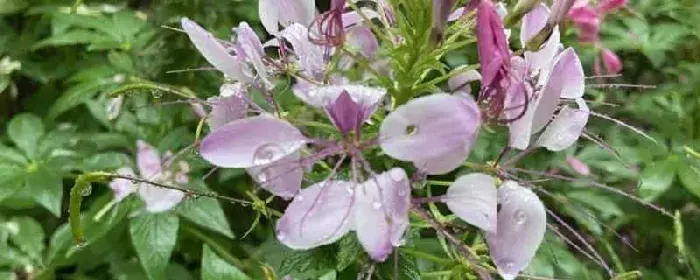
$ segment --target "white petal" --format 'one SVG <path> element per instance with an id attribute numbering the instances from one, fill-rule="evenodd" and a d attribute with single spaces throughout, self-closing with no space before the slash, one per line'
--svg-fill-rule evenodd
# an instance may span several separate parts
<path id="1" fill-rule="evenodd" d="M 188 35 L 192 42 L 206 60 L 218 70 L 222 72 L 228 77 L 239 80 L 244 80 L 248 78 L 243 72 L 243 65 L 235 56 L 231 55 L 228 51 L 215 37 L 193 21 L 192 21 L 187 18 L 182 18 L 181 23 L 183 29 Z"/>
<path id="2" fill-rule="evenodd" d="M 169 210 L 173 208 L 183 199 L 185 194 L 181 191 L 169 189 L 162 188 L 148 184 L 142 183 L 139 187 L 138 193 L 141 198 L 146 204 L 146 210 L 149 212 L 161 212 Z"/>
<path id="3" fill-rule="evenodd" d="M 485 231 L 496 232 L 497 214 L 497 192 L 495 179 L 488 175 L 480 173 L 473 173 L 467 175 L 461 176 L 448 188 L 446 195 L 446 203 L 449 209 L 456 215 L 463 220 Z"/>
<path id="4" fill-rule="evenodd" d="M 540 136 L 536 144 L 537 146 L 544 147 L 551 151 L 561 151 L 573 145 L 579 138 L 588 120 L 590 112 L 589 109 L 584 100 L 579 98 L 577 99 L 578 109 L 574 109 L 567 106 L 563 107 L 554 119 Z"/>

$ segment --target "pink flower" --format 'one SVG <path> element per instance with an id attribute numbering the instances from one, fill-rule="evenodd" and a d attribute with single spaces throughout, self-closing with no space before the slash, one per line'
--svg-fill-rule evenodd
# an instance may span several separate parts
<path id="1" fill-rule="evenodd" d="M 581 175 L 586 176 L 590 175 L 590 169 L 588 165 L 574 156 L 567 156 L 566 159 L 567 162 L 572 169 Z"/>
<path id="2" fill-rule="evenodd" d="M 478 53 L 482 71 L 482 87 L 480 99 L 487 100 L 492 104 L 491 114 L 497 116 L 503 111 L 503 102 L 505 90 L 508 86 L 508 79 L 510 71 L 510 52 L 506 38 L 502 20 L 493 4 L 490 0 L 483 0 L 478 4 L 477 13 L 476 33 Z"/>
<path id="3" fill-rule="evenodd" d="M 602 50 L 602 61 L 606 71 L 609 74 L 615 74 L 621 72 L 623 67 L 622 62 L 618 56 L 612 51 L 610 49 L 604 48 Z"/>
<path id="4" fill-rule="evenodd" d="M 157 150 L 143 141 L 139 140 L 137 144 L 138 149 L 137 154 L 137 164 L 139 171 L 140 178 L 150 181 L 166 184 L 183 184 L 189 181 L 187 174 L 189 171 L 189 166 L 184 162 L 179 162 L 177 167 L 164 166 L 168 160 L 162 160 Z M 146 183 L 135 184 L 129 180 L 123 179 L 114 179 L 109 185 L 115 194 L 115 200 L 120 201 L 132 193 L 137 192 L 139 196 L 145 203 L 147 212 L 160 212 L 169 210 L 173 208 L 183 199 L 185 194 L 181 191 L 162 188 Z M 134 171 L 128 167 L 124 167 L 117 170 L 118 175 L 135 176 Z"/>
<path id="5" fill-rule="evenodd" d="M 598 40 L 602 18 L 601 14 L 593 8 L 589 6 L 583 6 L 579 7 L 574 7 L 570 10 L 568 15 L 574 24 L 579 30 L 579 40 L 583 42 L 594 42 Z"/>
<path id="6" fill-rule="evenodd" d="M 623 7 L 627 5 L 628 0 L 601 0 L 598 4 L 597 9 L 602 13 L 609 13 L 615 10 Z"/>

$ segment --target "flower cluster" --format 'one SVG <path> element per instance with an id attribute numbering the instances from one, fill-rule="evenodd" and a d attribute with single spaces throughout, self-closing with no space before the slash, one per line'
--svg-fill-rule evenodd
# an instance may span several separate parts
<path id="1" fill-rule="evenodd" d="M 606 0 L 598 1 L 597 5 L 592 6 L 589 0 L 577 0 L 569 11 L 569 17 L 579 30 L 579 38 L 580 42 L 593 43 L 597 45 L 601 45 L 599 35 L 602 23 L 606 14 L 613 12 L 623 7 L 627 4 L 627 0 Z M 605 72 L 609 74 L 614 74 L 619 73 L 622 69 L 622 63 L 619 57 L 611 50 L 601 46 L 601 56 Z M 600 63 L 600 59 L 597 58 L 594 69 L 597 75 L 601 75 L 602 71 Z"/>
<path id="2" fill-rule="evenodd" d="M 260 0 L 260 19 L 271 40 L 263 41 L 246 22 L 240 22 L 231 41 L 217 38 L 188 18 L 182 18 L 181 27 L 205 59 L 226 77 L 219 96 L 207 100 L 210 132 L 199 144 L 200 155 L 213 165 L 224 168 L 244 168 L 263 190 L 291 201 L 276 226 L 277 238 L 288 247 L 301 250 L 332 243 L 352 230 L 373 261 L 385 261 L 394 248 L 403 244 L 411 209 L 420 206 L 421 198 L 414 196 L 412 186 L 429 176 L 451 173 L 466 162 L 483 125 L 506 125 L 510 132 L 508 147 L 522 150 L 543 147 L 552 151 L 560 151 L 574 144 L 588 121 L 589 111 L 583 98 L 584 76 L 580 61 L 573 49 L 562 47 L 556 26 L 539 50 L 519 52 L 512 51 L 503 22 L 507 9 L 488 0 L 473 1 L 465 7 L 454 7 L 455 1 L 435 1 L 429 41 L 442 41 L 448 27 L 472 28 L 467 22 L 476 14 L 475 35 L 481 68 L 451 76 L 447 84 L 450 91 L 428 90 L 404 102 L 397 102 L 393 93 L 398 89 L 376 84 L 377 79 L 393 79 L 390 58 L 382 50 L 399 48 L 408 41 L 398 33 L 376 34 L 396 27 L 398 9 L 380 0 L 373 4 L 359 7 L 352 1 L 331 1 L 330 10 L 318 14 L 312 0 Z M 458 177 L 440 200 L 459 218 L 483 230 L 494 262 L 503 278 L 512 278 L 525 268 L 542 241 L 546 227 L 546 211 L 538 197 L 523 183 L 492 174 L 474 173 Z M 332 125 L 335 132 L 325 135 L 311 134 L 280 105 L 274 89 L 280 77 L 294 77 L 293 93 L 301 102 Z M 523 46 L 552 22 L 549 8 L 539 3 L 523 17 L 520 35 Z M 156 154 L 140 143 L 139 162 L 142 177 L 156 176 L 161 180 L 180 180 L 151 166 L 161 166 Z M 377 172 L 368 159 L 383 155 L 395 160 L 396 166 Z M 324 180 L 315 181 L 304 176 L 320 165 L 325 166 L 329 173 Z M 168 199 L 167 205 L 151 206 L 147 195 L 141 194 L 151 211 L 167 209 L 183 198 Z M 117 180 L 112 184 L 119 198 L 129 193 L 127 182 Z M 477 96 L 472 96 L 469 83 L 480 82 L 481 86 Z M 254 102 L 254 94 L 259 94 L 265 102 Z M 334 158 L 331 166 L 325 161 Z"/>

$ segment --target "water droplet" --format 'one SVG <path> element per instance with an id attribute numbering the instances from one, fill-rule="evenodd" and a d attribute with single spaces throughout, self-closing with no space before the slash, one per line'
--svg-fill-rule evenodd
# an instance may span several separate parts
<path id="1" fill-rule="evenodd" d="M 372 203 L 372 207 L 375 209 L 380 209 L 382 207 L 382 203 L 379 201 L 375 201 Z"/>
<path id="2" fill-rule="evenodd" d="M 296 195 L 294 199 L 300 202 L 304 200 L 304 196 L 300 195 Z"/>
<path id="3" fill-rule="evenodd" d="M 502 202 L 503 204 L 507 204 L 510 203 L 511 199 L 511 197 L 507 195 L 503 197 Z"/>
<path id="4" fill-rule="evenodd" d="M 413 135 L 417 133 L 418 131 L 418 127 L 414 125 L 409 125 L 407 126 L 405 131 L 406 135 Z"/>
<path id="5" fill-rule="evenodd" d="M 354 195 L 354 188 L 350 186 L 346 188 L 347 191 L 349 195 L 350 196 Z"/>
<path id="6" fill-rule="evenodd" d="M 516 210 L 514 220 L 517 225 L 521 225 L 525 223 L 527 219 L 527 218 L 523 210 Z"/>
<path id="7" fill-rule="evenodd" d="M 403 197 L 405 196 L 407 192 L 406 191 L 405 189 L 400 189 L 398 192 L 398 196 Z"/>
<path id="8" fill-rule="evenodd" d="M 284 232 L 280 231 L 281 232 L 278 232 L 277 238 L 281 241 L 285 240 L 286 238 L 286 234 Z"/>
<path id="9" fill-rule="evenodd" d="M 327 234 L 323 236 L 323 240 L 328 240 L 331 236 L 328 234 Z"/>
<path id="10" fill-rule="evenodd" d="M 259 146 L 254 154 L 253 159 L 253 165 L 263 165 L 268 164 L 280 158 L 285 154 L 285 150 L 279 145 L 274 143 L 269 143 Z"/>
<path id="11" fill-rule="evenodd" d="M 88 196 L 90 195 L 92 191 L 92 187 L 90 186 L 88 186 L 88 187 L 82 190 L 81 191 L 81 196 Z"/>

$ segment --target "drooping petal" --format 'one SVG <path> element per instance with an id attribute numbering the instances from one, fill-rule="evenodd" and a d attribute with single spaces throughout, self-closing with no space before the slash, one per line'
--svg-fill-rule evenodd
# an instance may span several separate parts
<path id="1" fill-rule="evenodd" d="M 490 254 L 496 265 L 499 273 L 504 279 L 514 279 L 520 271 L 526 268 L 542 242 L 546 229 L 546 212 L 542 203 L 536 195 L 530 190 L 513 181 L 507 181 L 498 191 L 498 198 L 500 206 L 498 213 L 496 233 L 487 233 L 486 238 L 490 250 Z"/>
<path id="2" fill-rule="evenodd" d="M 137 189 L 133 182 L 127 179 L 120 179 L 118 178 L 113 180 L 109 183 L 109 187 L 113 190 L 116 202 L 120 202 L 129 195 L 135 192 Z M 134 172 L 131 168 L 127 167 L 121 167 L 116 172 L 117 174 L 131 177 L 135 176 Z"/>
<path id="3" fill-rule="evenodd" d="M 271 87 L 271 83 L 268 78 L 268 71 L 263 62 L 263 57 L 265 57 L 263 46 L 259 38 L 252 28 L 245 22 L 241 22 L 236 30 L 237 34 L 236 42 L 235 46 L 238 57 L 243 57 L 245 61 L 251 64 L 262 81 L 266 83 L 266 86 Z"/>
<path id="4" fill-rule="evenodd" d="M 310 41 L 307 28 L 299 24 L 295 23 L 284 29 L 280 34 L 283 37 L 291 44 L 295 54 L 299 61 L 303 73 L 310 77 L 318 77 L 324 72 L 325 64 L 323 56 L 324 51 L 322 47 Z"/>
<path id="5" fill-rule="evenodd" d="M 380 128 L 380 146 L 386 154 L 396 159 L 413 162 L 416 167 L 424 169 L 430 174 L 443 174 L 456 168 L 467 158 L 477 134 L 480 123 L 480 114 L 476 103 L 468 98 L 440 93 L 414 99 L 399 107 L 385 118 Z M 440 168 L 424 164 L 438 161 L 444 157 L 450 159 L 456 157 L 462 159 L 449 166 L 440 166 Z"/>
<path id="6" fill-rule="evenodd" d="M 487 232 L 495 232 L 497 221 L 497 192 L 495 179 L 488 175 L 480 173 L 473 173 L 468 175 L 460 176 L 448 189 L 446 195 L 446 203 L 449 209 L 458 217 L 467 222 Z"/>
<path id="7" fill-rule="evenodd" d="M 559 55 L 556 59 L 541 95 L 537 101 L 537 106 L 533 117 L 532 132 L 534 133 L 540 131 L 549 122 L 559 103 L 561 98 L 577 98 L 582 96 L 584 91 L 584 76 L 581 64 L 573 48 L 568 48 Z"/>
<path id="8" fill-rule="evenodd" d="M 162 169 L 162 162 L 159 153 L 156 149 L 145 142 L 141 140 L 137 140 L 137 165 L 139 169 L 140 176 L 145 179 L 154 180 L 158 179 L 161 175 Z"/>
<path id="9" fill-rule="evenodd" d="M 163 188 L 144 183 L 140 183 L 138 193 L 140 198 L 145 202 L 147 211 L 154 213 L 167 211 L 175 207 L 185 196 L 184 192 L 177 190 Z"/>
<path id="10" fill-rule="evenodd" d="M 573 145 L 579 138 L 588 120 L 590 112 L 588 107 L 583 99 L 580 98 L 576 100 L 579 109 L 574 109 L 567 106 L 563 107 L 554 119 L 540 136 L 536 144 L 537 146 L 544 147 L 551 151 L 561 151 Z"/>
<path id="11" fill-rule="evenodd" d="M 280 242 L 293 249 L 304 250 L 334 242 L 351 230 L 354 224 L 354 190 L 356 183 L 341 181 L 324 181 L 313 185 L 300 191 L 286 209 L 284 214 L 277 224 L 277 237 Z"/>
<path id="12" fill-rule="evenodd" d="M 323 108 L 337 100 L 341 93 L 346 92 L 353 101 L 363 108 L 366 108 L 365 113 L 367 117 L 372 114 L 386 93 L 386 89 L 355 85 L 330 85 L 328 86 L 316 87 L 301 95 L 297 96 L 312 107 Z"/>
<path id="13" fill-rule="evenodd" d="M 293 23 L 297 23 L 308 27 L 313 21 L 315 14 L 314 0 L 259 0 L 259 16 L 261 22 L 269 34 L 276 35 L 279 33 L 279 25 L 287 26 Z"/>
<path id="14" fill-rule="evenodd" d="M 215 130 L 229 122 L 244 118 L 247 114 L 248 108 L 248 102 L 240 95 L 243 94 L 240 90 L 240 84 L 225 84 L 220 87 L 221 97 L 215 97 L 208 100 L 211 105 L 211 112 L 209 116 L 209 124 L 212 130 Z"/>
<path id="15" fill-rule="evenodd" d="M 408 178 L 403 169 L 396 168 L 371 178 L 356 189 L 355 224 L 358 239 L 363 247 L 374 261 L 384 261 L 395 247 L 401 245 L 401 240 L 409 222 L 408 212 L 410 208 L 410 187 Z"/>
<path id="16" fill-rule="evenodd" d="M 200 152 L 203 158 L 216 166 L 231 168 L 248 168 L 268 164 L 276 161 L 299 150 L 308 141 L 296 127 L 284 121 L 265 115 L 233 121 L 219 128 L 208 135 L 201 143 Z"/>
<path id="17" fill-rule="evenodd" d="M 369 27 L 365 25 L 357 25 L 350 28 L 346 30 L 346 44 L 354 49 L 358 49 L 362 55 L 369 58 L 373 57 L 379 47 L 379 43 Z"/>
<path id="18" fill-rule="evenodd" d="M 242 80 L 248 79 L 247 77 L 243 72 L 244 66 L 240 60 L 234 56 L 230 54 L 228 50 L 211 34 L 196 23 L 186 18 L 182 18 L 181 25 L 183 29 L 188 35 L 191 41 L 206 60 L 218 70 L 222 72 L 227 76 L 233 79 Z"/>
<path id="19" fill-rule="evenodd" d="M 259 183 L 262 188 L 279 197 L 290 198 L 297 194 L 301 186 L 303 174 L 303 169 L 300 162 L 301 156 L 300 152 L 297 151 L 279 160 L 266 165 L 249 168 L 247 171 L 255 181 Z"/>
<path id="20" fill-rule="evenodd" d="M 452 91 L 460 91 L 464 92 L 468 94 L 471 93 L 471 89 L 468 83 L 481 80 L 481 76 L 478 71 L 474 70 L 468 70 L 449 79 L 448 82 L 448 88 Z"/>

